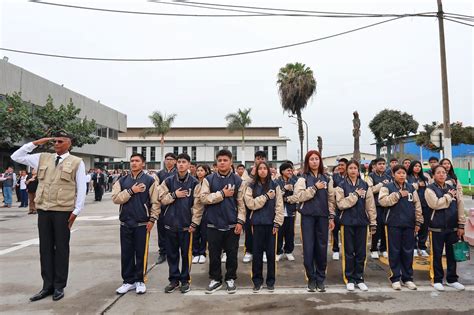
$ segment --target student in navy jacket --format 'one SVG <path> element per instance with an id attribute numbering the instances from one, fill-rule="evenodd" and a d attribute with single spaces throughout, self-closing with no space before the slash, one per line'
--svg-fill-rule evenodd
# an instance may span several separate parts
<path id="1" fill-rule="evenodd" d="M 119 218 L 120 224 L 121 264 L 123 283 L 121 287 L 116 290 L 117 294 L 124 294 L 129 291 L 135 289 L 137 294 L 142 294 L 146 292 L 145 279 L 147 254 L 148 254 L 147 234 L 152 230 L 154 223 L 158 218 L 160 211 L 160 204 L 158 198 L 158 184 L 154 178 L 144 173 L 143 169 L 145 165 L 145 157 L 137 152 L 131 155 L 130 162 L 131 174 L 120 178 L 114 185 L 112 191 L 112 201 L 120 206 Z"/>
<path id="2" fill-rule="evenodd" d="M 463 237 L 464 233 L 464 227 L 466 220 L 464 210 L 464 203 L 462 197 L 453 185 L 448 184 L 446 170 L 441 164 L 432 169 L 433 173 L 434 182 L 427 187 L 425 192 L 425 196 L 427 203 L 431 210 L 431 216 L 429 224 L 429 232 L 431 248 L 430 256 L 431 254 L 430 277 L 434 288 L 439 291 L 444 291 L 443 281 L 444 273 L 442 263 L 442 259 L 443 247 L 446 251 L 447 269 L 446 281 L 448 286 L 452 287 L 459 291 L 464 290 L 464 286 L 458 282 L 458 276 L 456 272 L 456 262 L 454 259 L 453 244 Z"/>
<path id="3" fill-rule="evenodd" d="M 231 294 L 236 292 L 236 288 L 235 281 L 237 277 L 236 273 L 238 265 L 237 259 L 239 244 L 239 240 L 245 220 L 245 207 L 243 199 L 242 182 L 241 178 L 232 172 L 232 154 L 229 150 L 223 149 L 218 152 L 216 156 L 217 162 L 217 172 L 206 177 L 201 184 L 201 191 L 200 200 L 205 207 L 207 226 L 208 246 L 210 263 L 209 266 L 209 275 L 211 280 L 206 292 L 209 294 L 214 292 L 222 287 L 221 255 L 224 250 L 227 256 L 225 281 L 227 286 L 227 292 Z"/>
<path id="4" fill-rule="evenodd" d="M 367 253 L 368 231 L 369 226 L 373 235 L 376 230 L 376 209 L 372 190 L 365 181 L 360 178 L 360 166 L 357 161 L 353 160 L 348 162 L 347 167 L 347 177 L 340 183 L 336 189 L 336 198 L 337 206 L 340 211 L 339 221 L 341 225 L 342 251 L 342 262 L 343 278 L 348 291 L 354 291 L 356 284 L 361 291 L 367 291 L 368 289 L 364 282 L 364 271 Z"/>
<path id="5" fill-rule="evenodd" d="M 340 224 L 339 219 L 340 215 L 340 211 L 336 204 L 336 215 L 334 220 L 335 224 L 335 227 L 332 232 L 332 245 L 333 257 L 332 255 L 333 260 L 339 260 L 340 257 L 339 252 L 339 238 Z M 346 175 L 348 160 L 345 158 L 341 158 L 338 162 L 337 171 L 333 173 L 333 176 L 332 176 L 334 188 L 338 187 L 340 183 L 343 182 Z"/>
<path id="6" fill-rule="evenodd" d="M 334 226 L 335 206 L 334 189 L 332 180 L 324 174 L 324 168 L 321 156 L 318 151 L 311 150 L 305 156 L 303 173 L 295 185 L 294 195 L 286 199 L 291 203 L 300 202 L 301 223 L 304 263 L 308 286 L 307 290 L 310 292 L 325 292 L 325 287 L 324 282 L 326 277 L 327 255 L 327 251 L 329 230 L 333 230 Z"/>
<path id="7" fill-rule="evenodd" d="M 385 217 L 389 264 L 391 271 L 390 281 L 394 290 L 401 290 L 402 284 L 411 290 L 416 290 L 417 288 L 413 281 L 413 253 L 416 241 L 415 236 L 423 222 L 421 203 L 415 188 L 410 184 L 406 182 L 407 172 L 403 165 L 396 165 L 393 169 L 394 180 L 380 189 L 379 198 L 379 203 L 388 209 Z"/>
<path id="8" fill-rule="evenodd" d="M 293 164 L 286 162 L 280 165 L 280 171 L 281 177 L 275 181 L 278 185 L 283 193 L 284 207 L 284 219 L 283 224 L 280 228 L 278 233 L 276 261 L 280 261 L 285 256 L 290 261 L 296 260 L 293 254 L 294 246 L 294 237 L 295 233 L 294 229 L 295 225 L 296 207 L 295 203 L 292 204 L 288 202 L 287 198 L 293 195 L 294 191 L 294 185 L 296 184 L 297 178 L 293 176 Z M 284 239 L 284 245 L 282 244 Z"/>
<path id="9" fill-rule="evenodd" d="M 194 191 L 198 181 L 189 173 L 190 161 L 189 154 L 182 153 L 177 156 L 177 173 L 167 178 L 161 183 L 159 191 L 159 197 L 161 204 L 165 207 L 162 219 L 165 230 L 165 242 L 167 257 L 169 268 L 169 284 L 165 289 L 165 293 L 172 293 L 176 288 L 180 287 L 181 293 L 187 293 L 190 289 L 190 268 L 192 252 L 192 244 L 191 240 L 192 236 L 189 228 L 192 223 L 194 199 Z M 180 261 L 181 257 L 181 271 L 179 267 Z"/>

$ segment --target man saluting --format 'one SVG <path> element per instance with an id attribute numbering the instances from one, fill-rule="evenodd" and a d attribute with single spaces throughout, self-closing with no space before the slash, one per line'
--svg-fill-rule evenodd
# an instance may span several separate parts
<path id="1" fill-rule="evenodd" d="M 24 145 L 11 155 L 11 159 L 17 162 L 37 169 L 38 186 L 35 200 L 38 216 L 38 222 L 41 270 L 43 281 L 43 287 L 41 291 L 29 299 L 35 302 L 52 294 L 54 302 L 63 298 L 68 276 L 70 230 L 76 218 L 84 207 L 86 185 L 85 166 L 81 158 L 74 156 L 69 153 L 72 143 L 72 136 L 62 130 L 53 135 L 53 138 L 43 138 Z M 54 143 L 54 153 L 48 153 L 28 154 L 38 146 L 45 144 L 51 141 Z"/>

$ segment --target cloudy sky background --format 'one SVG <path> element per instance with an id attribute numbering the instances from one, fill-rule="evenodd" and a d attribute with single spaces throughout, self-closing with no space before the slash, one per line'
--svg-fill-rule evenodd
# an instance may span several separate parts
<path id="1" fill-rule="evenodd" d="M 358 109 L 362 123 L 361 151 L 374 153 L 373 138 L 367 124 L 379 110 L 389 108 L 407 111 L 421 124 L 442 120 L 442 108 L 438 27 L 436 18 L 409 17 L 346 35 L 298 47 L 244 56 L 196 61 L 128 63 L 67 60 L 0 52 L 15 64 L 127 114 L 129 126 L 150 126 L 148 115 L 154 110 L 177 114 L 175 126 L 225 126 L 225 114 L 251 106 L 252 126 L 282 126 L 281 134 L 290 138 L 288 154 L 291 159 L 297 159 L 298 136 L 295 121 L 282 112 L 277 92 L 276 78 L 279 68 L 290 62 L 302 62 L 313 69 L 317 82 L 317 93 L 302 113 L 309 126 L 310 147 L 316 147 L 316 136 L 323 136 L 325 156 L 352 152 L 352 112 Z M 383 20 L 374 18 L 340 19 L 305 17 L 260 17 L 214 18 L 170 17 L 106 13 L 41 5 L 22 0 L 1 0 L 0 47 L 70 55 L 119 58 L 160 58 L 210 55 L 259 49 L 322 37 Z M 451 121 L 461 121 L 466 125 L 473 125 L 473 28 L 445 21 Z M 433 12 L 437 10 L 435 0 L 362 1 L 275 1 L 211 0 L 215 3 L 263 6 L 306 10 L 381 13 L 408 13 Z M 53 1 L 63 3 L 124 10 L 139 11 L 222 14 L 227 12 L 151 3 L 144 1 Z M 444 12 L 474 15 L 472 0 L 444 0 Z"/>

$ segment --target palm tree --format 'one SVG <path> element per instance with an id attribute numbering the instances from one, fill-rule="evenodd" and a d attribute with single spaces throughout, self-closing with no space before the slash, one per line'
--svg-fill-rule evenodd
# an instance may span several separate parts
<path id="1" fill-rule="evenodd" d="M 298 130 L 300 143 L 301 167 L 303 164 L 303 158 L 304 154 L 303 149 L 304 133 L 303 128 L 301 111 L 306 107 L 308 101 L 316 92 L 316 82 L 312 70 L 304 64 L 300 63 L 288 64 L 279 70 L 277 83 L 281 104 L 284 110 L 296 116 L 298 121 Z"/>
<path id="2" fill-rule="evenodd" d="M 155 134 L 161 137 L 160 141 L 161 155 L 161 167 L 164 168 L 164 148 L 165 136 L 169 131 L 176 117 L 176 114 L 164 115 L 158 111 L 154 111 L 149 117 L 154 127 L 142 130 L 141 136 L 145 138 L 146 136 Z"/>
<path id="3" fill-rule="evenodd" d="M 227 129 L 231 132 L 238 130 L 241 132 L 242 145 L 241 149 L 242 153 L 242 159 L 241 163 L 245 165 L 245 130 L 252 122 L 250 115 L 251 108 L 242 110 L 240 109 L 235 113 L 231 113 L 227 114 L 225 118 L 227 121 Z"/>

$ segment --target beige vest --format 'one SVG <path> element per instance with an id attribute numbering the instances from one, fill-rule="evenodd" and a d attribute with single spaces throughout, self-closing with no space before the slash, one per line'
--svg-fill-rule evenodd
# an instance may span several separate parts
<path id="1" fill-rule="evenodd" d="M 56 155 L 49 153 L 41 153 L 37 174 L 38 181 L 39 181 L 35 199 L 36 208 L 43 210 L 66 211 L 73 211 L 74 209 L 76 198 L 76 173 L 82 160 L 80 158 L 70 155 L 66 158 L 56 167 L 55 165 Z"/>

